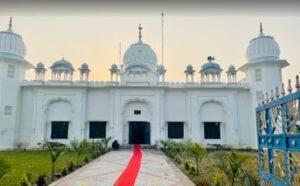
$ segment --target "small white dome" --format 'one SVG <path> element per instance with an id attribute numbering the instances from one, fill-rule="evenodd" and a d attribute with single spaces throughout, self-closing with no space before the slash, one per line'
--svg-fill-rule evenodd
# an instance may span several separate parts
<path id="1" fill-rule="evenodd" d="M 37 69 L 44 69 L 45 67 L 43 63 L 41 62 L 39 62 L 36 66 Z"/>
<path id="2" fill-rule="evenodd" d="M 228 68 L 228 69 L 227 73 L 232 74 L 233 74 L 233 75 L 237 73 L 237 71 L 234 65 L 230 65 Z"/>
<path id="3" fill-rule="evenodd" d="M 81 69 L 89 69 L 89 68 L 88 64 L 84 63 L 81 65 Z"/>
<path id="4" fill-rule="evenodd" d="M 262 25 L 260 28 L 260 32 L 259 36 L 251 40 L 249 45 L 247 49 L 246 56 L 246 60 L 247 58 L 248 62 L 252 63 L 270 60 L 279 60 L 280 50 L 278 43 L 274 40 L 274 38 L 270 36 L 265 36 L 263 32 Z"/>
<path id="5" fill-rule="evenodd" d="M 112 64 L 111 67 L 111 69 L 117 69 L 119 67 L 115 64 Z"/>
<path id="6" fill-rule="evenodd" d="M 222 70 L 219 64 L 218 64 L 214 62 L 211 61 L 215 60 L 214 57 L 208 56 L 207 58 L 208 62 L 202 65 L 201 68 L 200 73 L 209 74 L 214 73 L 216 74 L 221 72 Z"/>
<path id="7" fill-rule="evenodd" d="M 12 27 L 12 19 L 10 19 L 9 28 L 5 31 L 1 31 L 0 34 L 0 55 L 11 56 L 21 58 L 23 59 L 25 57 L 26 53 L 26 47 L 21 36 L 13 32 Z"/>
<path id="8" fill-rule="evenodd" d="M 134 65 L 147 64 L 156 65 L 157 63 L 157 57 L 155 53 L 152 48 L 148 45 L 142 42 L 141 37 L 141 25 L 139 28 L 139 38 L 138 42 L 131 45 L 126 51 L 123 57 L 123 62 L 128 66 Z"/>
<path id="9" fill-rule="evenodd" d="M 194 74 L 195 71 L 192 65 L 190 64 L 185 68 L 187 69 L 183 72 L 186 74 L 187 74 L 191 75 Z"/>

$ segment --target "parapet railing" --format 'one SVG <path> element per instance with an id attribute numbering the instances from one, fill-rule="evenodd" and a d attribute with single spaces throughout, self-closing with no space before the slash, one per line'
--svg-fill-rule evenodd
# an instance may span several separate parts
<path id="1" fill-rule="evenodd" d="M 300 88 L 299 77 L 297 74 L 296 79 L 296 86 L 295 84 L 296 91 L 294 92 L 291 84 L 291 80 L 288 81 L 287 94 L 283 83 L 280 92 L 278 87 L 266 94 L 261 97 L 261 101 L 256 109 L 256 120 L 258 137 L 259 159 L 259 169 L 261 185 L 300 185 Z"/>
<path id="2" fill-rule="evenodd" d="M 242 83 L 238 82 L 234 83 L 216 82 L 160 82 L 152 83 L 146 84 L 148 83 L 135 84 L 134 82 L 130 83 L 123 83 L 116 81 L 61 81 L 63 80 L 58 81 L 54 81 L 52 80 L 48 81 L 44 81 L 30 80 L 32 81 L 25 80 L 27 81 L 23 81 L 22 86 L 59 86 L 90 87 L 114 87 L 118 86 L 120 87 L 124 86 L 141 87 L 149 87 L 182 88 L 243 88 L 247 89 L 249 88 L 248 83 Z"/>

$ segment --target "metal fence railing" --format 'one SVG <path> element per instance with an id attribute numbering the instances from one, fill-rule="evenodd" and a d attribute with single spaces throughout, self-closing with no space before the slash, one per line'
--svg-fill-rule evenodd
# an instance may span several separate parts
<path id="1" fill-rule="evenodd" d="M 256 109 L 256 118 L 258 137 L 260 181 L 261 185 L 300 185 L 300 90 L 299 77 L 297 74 L 296 79 L 296 91 L 293 92 L 293 89 L 291 84 L 291 80 L 288 81 L 287 94 L 283 83 L 280 92 L 278 87 L 274 90 L 261 96 L 261 100 L 258 107 Z"/>

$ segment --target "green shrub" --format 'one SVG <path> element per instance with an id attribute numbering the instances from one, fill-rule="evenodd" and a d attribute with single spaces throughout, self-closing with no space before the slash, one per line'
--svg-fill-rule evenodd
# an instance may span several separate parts
<path id="1" fill-rule="evenodd" d="M 179 143 L 169 140 L 167 141 L 161 141 L 161 142 L 163 146 L 161 149 L 166 155 L 172 159 L 174 159 L 176 155 L 180 154 L 185 151 L 185 147 L 184 143 Z"/>
<path id="2" fill-rule="evenodd" d="M 73 161 L 67 161 L 67 169 L 69 172 L 73 172 L 74 168 L 74 164 Z"/>
<path id="3" fill-rule="evenodd" d="M 197 167 L 191 166 L 190 165 L 189 174 L 193 177 L 197 175 L 196 168 Z"/>
<path id="4" fill-rule="evenodd" d="M 85 163 L 89 163 L 90 159 L 86 156 L 85 155 L 84 161 Z"/>
<path id="5" fill-rule="evenodd" d="M 190 154 L 190 155 L 194 161 L 194 162 L 196 166 L 196 174 L 199 175 L 200 164 L 202 159 L 203 159 L 206 154 L 206 150 L 204 148 L 203 149 L 201 145 L 197 143 L 193 143 L 193 144 L 189 146 L 188 151 Z"/>
<path id="6" fill-rule="evenodd" d="M 250 169 L 246 167 L 250 164 L 249 163 L 250 157 L 242 153 L 238 152 L 230 151 L 232 152 L 220 154 L 223 156 L 216 162 L 216 165 L 219 169 L 221 171 L 226 175 L 230 185 L 242 184 L 243 185 L 255 185 L 257 181 L 256 179 L 255 181 L 255 176 L 249 171 Z"/>
<path id="7" fill-rule="evenodd" d="M 61 174 L 64 176 L 68 174 L 66 173 L 68 173 L 66 168 L 64 168 L 61 172 Z"/>
<path id="8" fill-rule="evenodd" d="M 43 174 L 41 175 L 39 175 L 37 179 L 36 184 L 38 186 L 46 186 L 46 178 L 47 176 Z"/>
<path id="9" fill-rule="evenodd" d="M 70 142 L 70 147 L 69 147 L 71 151 L 75 152 L 77 155 L 76 162 L 76 166 L 79 167 L 79 161 L 80 155 L 84 152 L 85 152 L 91 148 L 90 145 L 90 143 L 85 139 L 80 142 L 75 139 Z"/>
<path id="10" fill-rule="evenodd" d="M 46 146 L 49 152 L 51 159 L 52 168 L 51 169 L 51 175 L 52 181 L 54 180 L 55 172 L 55 163 L 60 156 L 64 154 L 65 150 L 65 146 L 62 144 L 55 142 L 49 142 L 45 141 L 44 146 Z"/>
<path id="11" fill-rule="evenodd" d="M 190 166 L 188 162 L 185 162 L 184 164 L 184 168 L 187 172 L 188 171 L 190 170 Z"/>
<path id="12" fill-rule="evenodd" d="M 189 142 L 178 143 L 173 141 L 161 141 L 162 146 L 161 151 L 175 162 L 179 164 L 184 160 L 183 168 L 191 179 L 197 185 L 213 185 L 217 186 L 230 185 L 248 185 L 246 186 L 258 185 L 258 162 L 257 155 L 253 152 L 240 152 L 236 150 L 234 151 L 230 150 L 232 146 L 226 145 L 214 144 L 210 145 L 211 149 L 207 149 L 203 148 L 200 144 Z"/>
<path id="13" fill-rule="evenodd" d="M 108 143 L 113 139 L 110 137 L 106 138 L 101 139 L 101 142 L 104 147 L 104 148 L 107 152 L 108 148 Z"/>
<path id="14" fill-rule="evenodd" d="M 22 186 L 31 186 L 32 185 L 31 180 L 32 182 L 32 175 L 29 173 L 25 174 L 24 173 L 22 180 L 20 184 Z"/>
<path id="15" fill-rule="evenodd" d="M 182 162 L 181 158 L 179 156 L 175 156 L 174 159 L 175 162 L 179 164 L 183 163 Z"/>
<path id="16" fill-rule="evenodd" d="M 105 150 L 102 143 L 100 142 L 102 141 L 93 141 L 91 144 L 91 158 L 94 159 L 105 153 Z"/>

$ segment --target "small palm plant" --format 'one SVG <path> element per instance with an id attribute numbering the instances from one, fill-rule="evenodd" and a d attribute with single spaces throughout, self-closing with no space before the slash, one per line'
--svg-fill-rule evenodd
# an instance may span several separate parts
<path id="1" fill-rule="evenodd" d="M 50 154 L 52 166 L 51 176 L 52 180 L 54 180 L 55 168 L 55 163 L 60 155 L 62 155 L 65 151 L 65 149 L 61 148 L 54 148 L 53 144 L 50 143 L 46 141 L 45 144 L 45 145 L 47 148 Z"/>
<path id="2" fill-rule="evenodd" d="M 89 145 L 90 146 L 88 141 L 86 140 L 85 139 L 80 142 L 77 140 L 75 139 L 70 142 L 70 150 L 76 153 L 76 165 L 78 168 L 79 164 L 79 159 L 81 154 L 88 149 L 89 149 Z"/>
<path id="3" fill-rule="evenodd" d="M 1 157 L 0 162 L 0 179 L 1 179 L 9 172 L 11 168 L 9 164 L 3 159 Z"/>
<path id="4" fill-rule="evenodd" d="M 99 141 L 93 141 L 91 144 L 91 154 L 92 158 L 96 158 L 102 154 L 105 153 L 105 148 L 103 147 L 103 143 L 102 143 Z"/>
<path id="5" fill-rule="evenodd" d="M 192 157 L 193 157 L 194 161 L 194 162 L 196 165 L 196 174 L 199 175 L 199 169 L 201 160 L 202 160 L 206 153 L 206 151 L 200 144 L 196 143 L 191 143 L 193 144 L 189 145 L 188 150 Z"/>
<path id="6" fill-rule="evenodd" d="M 101 143 L 103 144 L 106 151 L 108 150 L 108 144 L 112 139 L 112 137 L 107 137 L 109 138 L 105 138 L 101 139 Z"/>
<path id="7" fill-rule="evenodd" d="M 231 186 L 238 184 L 247 185 L 255 185 L 255 180 L 254 178 L 247 169 L 246 166 L 248 163 L 249 157 L 240 153 L 232 151 L 226 155 L 223 152 L 223 155 L 219 162 L 217 163 L 217 167 L 226 175 L 229 181 Z"/>

